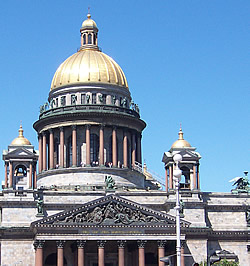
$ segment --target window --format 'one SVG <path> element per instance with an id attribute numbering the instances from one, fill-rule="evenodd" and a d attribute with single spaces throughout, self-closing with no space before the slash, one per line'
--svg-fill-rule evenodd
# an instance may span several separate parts
<path id="1" fill-rule="evenodd" d="M 72 165 L 72 136 L 69 136 L 67 140 L 67 161 L 66 159 L 67 163 L 67 167 L 73 166 Z"/>
<path id="2" fill-rule="evenodd" d="M 22 177 L 27 176 L 27 170 L 25 166 L 23 165 L 19 165 L 15 167 L 14 175 L 18 177 Z"/>
<path id="3" fill-rule="evenodd" d="M 96 46 L 96 34 L 94 34 L 94 43 Z"/>
<path id="4" fill-rule="evenodd" d="M 182 175 L 180 183 L 180 188 L 190 188 L 190 169 L 188 167 L 184 166 L 180 168 L 182 171 Z"/>
<path id="5" fill-rule="evenodd" d="M 91 134 L 90 137 L 90 153 L 91 163 L 96 162 L 98 162 L 99 150 L 99 137 L 95 134 Z"/>
<path id="6" fill-rule="evenodd" d="M 106 104 L 106 96 L 108 95 L 104 94 L 102 95 L 103 97 L 103 104 Z"/>
<path id="7" fill-rule="evenodd" d="M 54 162 L 56 167 L 56 169 L 59 164 L 59 142 L 58 138 L 55 138 L 54 141 Z M 53 167 L 54 169 L 54 166 Z"/>
<path id="8" fill-rule="evenodd" d="M 81 104 L 86 104 L 86 94 L 81 94 Z"/>
<path id="9" fill-rule="evenodd" d="M 85 46 L 86 42 L 86 34 L 84 34 L 83 37 L 83 43 Z"/>
<path id="10" fill-rule="evenodd" d="M 58 98 L 56 98 L 56 109 L 58 106 Z"/>
<path id="11" fill-rule="evenodd" d="M 91 38 L 92 37 L 91 34 L 88 34 L 88 44 L 91 44 L 92 43 Z"/>

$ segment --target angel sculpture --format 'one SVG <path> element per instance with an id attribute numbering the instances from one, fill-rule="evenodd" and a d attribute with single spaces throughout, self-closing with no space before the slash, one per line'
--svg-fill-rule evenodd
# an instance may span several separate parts
<path id="1" fill-rule="evenodd" d="M 250 184 L 247 177 L 248 172 L 246 171 L 244 172 L 245 176 L 246 177 L 236 177 L 229 181 L 230 182 L 234 182 L 233 185 L 233 186 L 237 185 L 236 186 L 235 190 L 239 192 L 248 192 L 250 190 L 249 186 Z"/>

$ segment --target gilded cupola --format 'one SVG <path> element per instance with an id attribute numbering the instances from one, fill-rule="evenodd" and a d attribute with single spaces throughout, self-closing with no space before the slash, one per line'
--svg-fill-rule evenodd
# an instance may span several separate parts
<path id="1" fill-rule="evenodd" d="M 180 125 L 180 129 L 178 134 L 179 136 L 178 140 L 175 141 L 171 147 L 172 148 L 190 148 L 191 146 L 189 142 L 185 140 L 184 140 L 183 136 L 183 132 L 181 127 Z"/>
<path id="2" fill-rule="evenodd" d="M 128 89 L 127 81 L 125 75 L 119 65 L 110 57 L 102 52 L 98 46 L 98 29 L 95 21 L 91 19 L 91 15 L 87 14 L 87 19 L 83 22 L 80 30 L 81 36 L 81 46 L 78 52 L 74 54 L 65 60 L 59 67 L 54 75 L 51 85 L 51 91 L 58 90 L 59 88 L 63 88 L 73 86 L 85 85 L 92 84 L 114 86 L 122 88 Z"/>
<path id="3" fill-rule="evenodd" d="M 23 130 L 22 125 L 20 125 L 19 132 L 19 136 L 12 141 L 11 144 L 12 145 L 20 146 L 25 145 L 31 145 L 30 141 L 26 138 L 23 135 Z"/>

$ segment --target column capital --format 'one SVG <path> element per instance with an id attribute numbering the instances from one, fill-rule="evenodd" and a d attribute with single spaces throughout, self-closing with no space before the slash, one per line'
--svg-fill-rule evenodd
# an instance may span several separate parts
<path id="1" fill-rule="evenodd" d="M 60 132 L 64 131 L 64 127 L 62 126 L 59 127 Z"/>
<path id="2" fill-rule="evenodd" d="M 51 135 L 53 133 L 53 129 L 51 128 L 48 130 Z"/>
<path id="3" fill-rule="evenodd" d="M 78 126 L 75 125 L 70 126 L 72 127 L 72 130 L 76 130 L 76 127 Z"/>
<path id="4" fill-rule="evenodd" d="M 124 248 L 126 244 L 126 240 L 118 240 L 117 242 L 118 248 Z"/>
<path id="5" fill-rule="evenodd" d="M 42 136 L 46 136 L 46 131 L 44 131 L 40 134 L 42 134 Z"/>
<path id="6" fill-rule="evenodd" d="M 185 240 L 181 240 L 181 247 L 184 248 L 186 244 L 186 241 Z"/>
<path id="7" fill-rule="evenodd" d="M 165 240 L 159 240 L 157 241 L 158 247 L 163 248 L 165 247 L 167 241 Z"/>
<path id="8" fill-rule="evenodd" d="M 113 130 L 117 130 L 117 126 L 113 126 L 112 128 Z"/>
<path id="9" fill-rule="evenodd" d="M 100 240 L 98 241 L 97 242 L 98 248 L 104 248 L 105 244 L 106 244 L 106 240 Z"/>
<path id="10" fill-rule="evenodd" d="M 57 248 L 63 248 L 65 244 L 66 241 L 64 240 L 59 240 L 57 241 L 56 242 Z"/>
<path id="11" fill-rule="evenodd" d="M 37 248 L 43 248 L 45 241 L 46 240 L 35 240 L 33 244 L 35 250 L 37 250 Z"/>
<path id="12" fill-rule="evenodd" d="M 88 129 L 90 129 L 91 125 L 89 124 L 87 124 L 84 126 Z"/>
<path id="13" fill-rule="evenodd" d="M 144 248 L 147 242 L 146 240 L 137 240 L 138 249 L 139 248 Z"/>
<path id="14" fill-rule="evenodd" d="M 77 247 L 80 248 L 84 248 L 85 244 L 86 244 L 86 240 L 77 240 Z"/>

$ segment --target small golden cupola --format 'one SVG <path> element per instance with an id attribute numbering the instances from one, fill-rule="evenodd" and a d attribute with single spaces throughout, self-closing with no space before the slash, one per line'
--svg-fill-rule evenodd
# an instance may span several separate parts
<path id="1" fill-rule="evenodd" d="M 30 141 L 26 138 L 23 135 L 23 130 L 22 125 L 20 125 L 19 132 L 19 136 L 12 141 L 11 144 L 12 145 L 20 146 L 25 145 L 31 145 Z"/>
<path id="2" fill-rule="evenodd" d="M 185 140 L 184 140 L 183 136 L 183 132 L 181 127 L 180 125 L 180 129 L 178 134 L 179 136 L 178 140 L 173 143 L 171 147 L 172 148 L 190 148 L 191 146 L 189 142 Z"/>

